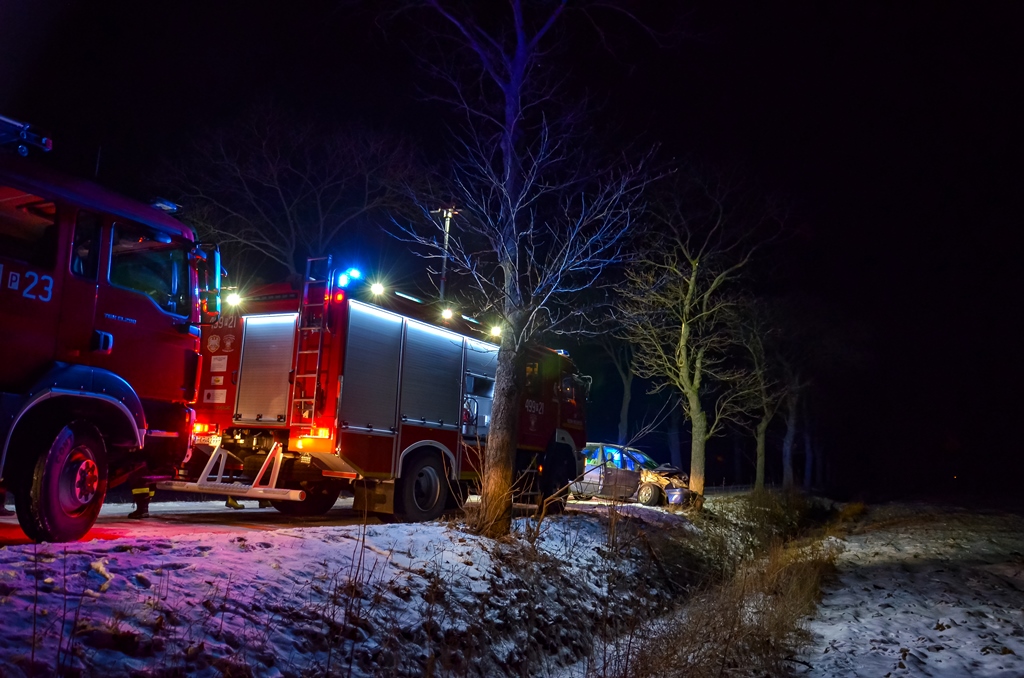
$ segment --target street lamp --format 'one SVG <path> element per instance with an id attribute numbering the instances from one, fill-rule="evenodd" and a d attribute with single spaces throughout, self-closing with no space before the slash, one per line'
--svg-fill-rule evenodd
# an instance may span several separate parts
<path id="1" fill-rule="evenodd" d="M 430 214 L 441 214 L 444 219 L 444 231 L 443 254 L 441 274 L 439 290 L 440 296 L 440 301 L 444 301 L 447 261 L 448 257 L 450 222 L 453 217 L 459 212 L 453 207 L 432 210 Z"/>

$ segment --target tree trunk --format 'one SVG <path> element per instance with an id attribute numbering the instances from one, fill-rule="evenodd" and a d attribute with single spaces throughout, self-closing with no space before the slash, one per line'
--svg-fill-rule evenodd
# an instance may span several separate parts
<path id="1" fill-rule="evenodd" d="M 783 466 L 783 490 L 792 490 L 795 486 L 793 463 L 793 448 L 796 435 L 797 419 L 797 412 L 799 401 L 799 396 L 795 394 L 790 397 L 787 410 L 786 423 L 786 430 L 783 445 L 783 452 L 782 456 Z"/>
<path id="2" fill-rule="evenodd" d="M 743 469 L 743 460 L 742 439 L 740 435 L 732 435 L 733 449 L 733 484 L 738 485 L 743 484 L 743 480 L 745 476 Z"/>
<path id="3" fill-rule="evenodd" d="M 810 492 L 812 485 L 812 473 L 814 469 L 814 458 L 810 422 L 806 405 L 804 409 L 805 416 L 805 420 L 803 432 L 804 452 L 805 452 L 803 485 L 805 492 Z"/>
<path id="4" fill-rule="evenodd" d="M 496 538 L 508 535 L 511 530 L 514 473 L 520 393 L 519 381 L 517 377 L 518 362 L 513 334 L 510 330 L 502 339 L 496 368 L 494 397 L 492 403 L 491 420 L 484 455 L 484 464 L 481 487 L 481 509 L 478 530 L 485 537 Z"/>
<path id="5" fill-rule="evenodd" d="M 628 376 L 622 379 L 624 388 L 620 410 L 620 414 L 618 428 L 618 444 L 626 444 L 628 440 L 628 415 L 631 399 L 631 387 L 633 376 L 631 371 Z"/>
<path id="6" fill-rule="evenodd" d="M 826 486 L 825 458 L 820 443 L 820 438 L 816 454 L 816 462 L 814 471 L 815 479 L 815 486 L 820 489 L 825 488 Z"/>
<path id="7" fill-rule="evenodd" d="M 757 491 L 763 491 L 765 483 L 766 432 L 769 424 L 769 420 L 767 416 L 762 416 L 755 429 L 756 453 L 756 468 L 754 488 Z"/>
<path id="8" fill-rule="evenodd" d="M 680 408 L 675 408 L 670 416 L 668 435 L 668 445 L 670 453 L 670 458 L 672 465 L 679 469 L 683 469 L 683 464 L 681 455 L 680 432 L 680 422 L 682 413 Z"/>
<path id="9" fill-rule="evenodd" d="M 689 488 L 690 492 L 703 496 L 705 487 L 705 448 L 707 440 L 707 428 L 706 415 L 700 407 L 699 401 L 695 404 L 690 402 L 690 417 L 692 426 L 691 457 Z"/>

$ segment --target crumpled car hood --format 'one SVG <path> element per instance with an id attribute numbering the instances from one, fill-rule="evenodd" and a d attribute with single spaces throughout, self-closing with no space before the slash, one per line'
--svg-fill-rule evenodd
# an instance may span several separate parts
<path id="1" fill-rule="evenodd" d="M 642 468 L 640 474 L 641 483 L 652 483 L 657 485 L 663 489 L 669 488 L 688 489 L 688 475 L 679 469 L 669 465 L 663 465 L 653 470 Z"/>

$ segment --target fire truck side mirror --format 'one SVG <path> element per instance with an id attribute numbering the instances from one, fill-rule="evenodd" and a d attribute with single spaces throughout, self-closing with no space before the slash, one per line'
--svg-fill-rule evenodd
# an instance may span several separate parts
<path id="1" fill-rule="evenodd" d="M 221 264 L 219 248 L 217 244 L 201 243 L 195 247 L 193 253 L 198 276 L 200 311 L 200 324 L 211 324 L 217 320 L 221 313 Z"/>
<path id="2" fill-rule="evenodd" d="M 200 324 L 211 324 L 217 321 L 221 313 L 219 292 L 207 291 L 200 291 Z"/>

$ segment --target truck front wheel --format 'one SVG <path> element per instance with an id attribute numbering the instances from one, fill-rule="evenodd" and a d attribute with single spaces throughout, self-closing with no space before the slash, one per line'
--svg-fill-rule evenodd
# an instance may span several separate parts
<path id="1" fill-rule="evenodd" d="M 63 542 L 77 540 L 84 536 L 95 523 L 106 494 L 108 480 L 105 447 L 98 433 L 90 426 L 81 422 L 75 422 L 62 428 L 46 449 L 39 450 L 35 463 L 27 469 L 27 476 L 16 496 L 16 509 L 20 525 L 30 539 L 39 542 Z"/>
<path id="2" fill-rule="evenodd" d="M 448 492 L 448 485 L 443 464 L 438 456 L 433 454 L 424 454 L 412 460 L 403 470 L 402 476 L 398 481 L 396 496 L 396 511 L 402 519 L 415 522 L 433 520 L 440 516 L 446 507 Z"/>

